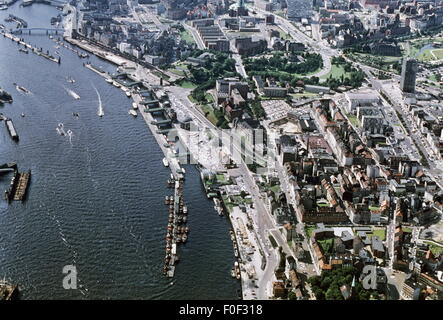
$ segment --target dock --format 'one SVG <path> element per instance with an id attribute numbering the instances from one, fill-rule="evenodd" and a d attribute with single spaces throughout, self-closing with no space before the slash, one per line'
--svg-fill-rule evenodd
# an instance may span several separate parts
<path id="1" fill-rule="evenodd" d="M 9 189 L 5 190 L 5 198 L 8 202 L 15 201 L 23 201 L 26 196 L 28 187 L 31 177 L 31 171 L 21 173 L 16 170 L 11 180 Z"/>
<path id="2" fill-rule="evenodd" d="M 189 229 L 186 225 L 188 212 L 187 208 L 184 204 L 183 195 L 183 181 L 175 181 L 174 192 L 174 196 L 166 197 L 165 203 L 168 204 L 168 214 L 169 214 L 166 238 L 166 251 L 165 262 L 163 271 L 166 277 L 173 278 L 175 271 L 175 265 L 179 262 L 179 257 L 177 253 L 177 249 L 178 245 L 187 241 Z"/>
<path id="3" fill-rule="evenodd" d="M 29 172 L 22 173 L 18 173 L 18 180 L 15 193 L 13 200 L 16 201 L 23 201 L 23 200 L 26 195 L 27 190 L 31 176 L 31 171 L 27 171 Z"/>
<path id="4" fill-rule="evenodd" d="M 44 53 L 43 50 L 42 50 L 27 43 L 20 38 L 16 37 L 12 34 L 7 32 L 2 31 L 4 37 L 8 38 L 20 45 L 22 45 L 26 48 L 32 50 L 30 51 L 36 54 L 36 55 L 41 56 L 49 60 L 50 61 L 60 64 L 61 62 L 60 56 L 58 59 L 54 57 L 48 53 Z"/>
<path id="5" fill-rule="evenodd" d="M 17 285 L 14 285 L 9 283 L 4 280 L 0 280 L 0 300 L 6 300 L 6 301 L 18 299 L 19 295 L 19 289 Z"/>

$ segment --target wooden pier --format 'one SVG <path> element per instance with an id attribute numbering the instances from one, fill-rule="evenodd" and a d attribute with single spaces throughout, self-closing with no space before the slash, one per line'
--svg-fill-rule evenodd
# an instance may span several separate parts
<path id="1" fill-rule="evenodd" d="M 8 202 L 15 201 L 22 201 L 25 199 L 28 187 L 31 177 L 31 172 L 30 170 L 27 172 L 19 173 L 18 171 L 14 171 L 14 175 L 12 179 L 11 180 L 10 187 L 9 189 L 5 191 L 5 198 Z"/>
<path id="2" fill-rule="evenodd" d="M 177 248 L 180 243 L 185 243 L 187 240 L 189 229 L 186 225 L 187 219 L 187 208 L 184 204 L 183 195 L 183 181 L 175 181 L 175 187 L 174 196 L 169 200 L 164 201 L 169 205 L 168 210 L 169 215 L 166 238 L 166 252 L 164 269 L 163 270 L 165 275 L 170 278 L 174 276 L 175 270 L 175 266 L 179 260 L 179 257 L 177 253 Z"/>
<path id="3" fill-rule="evenodd" d="M 25 198 L 28 186 L 31 176 L 31 171 L 27 171 L 29 172 L 22 173 L 18 173 L 18 180 L 15 194 L 13 200 L 17 201 L 21 201 Z"/>

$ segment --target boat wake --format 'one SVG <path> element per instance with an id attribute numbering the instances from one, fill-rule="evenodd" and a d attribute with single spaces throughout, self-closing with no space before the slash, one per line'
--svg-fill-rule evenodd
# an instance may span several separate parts
<path id="1" fill-rule="evenodd" d="M 97 89 L 94 85 L 92 85 L 94 89 L 96 92 L 98 99 L 98 110 L 97 115 L 100 117 L 104 116 L 104 112 L 101 98 L 100 94 Z"/>
<path id="2" fill-rule="evenodd" d="M 71 253 L 72 257 L 72 265 L 76 266 L 77 264 L 77 260 L 78 254 L 74 246 L 68 241 L 67 236 L 64 232 L 62 227 L 61 222 L 55 214 L 51 214 L 49 210 L 48 210 L 47 214 L 55 223 L 57 227 L 59 235 L 63 243 Z M 86 296 L 89 290 L 86 286 L 82 284 L 82 280 L 78 277 L 77 276 L 77 281 L 79 284 L 79 290 L 82 294 Z"/>
<path id="3" fill-rule="evenodd" d="M 68 138 L 69 136 L 69 141 L 72 147 L 72 140 L 73 132 L 69 129 L 67 132 Z"/>
<path id="4" fill-rule="evenodd" d="M 56 128 L 57 133 L 62 136 L 65 136 L 66 134 L 66 132 L 65 132 L 63 123 L 59 123 L 57 127 Z"/>
<path id="5" fill-rule="evenodd" d="M 76 100 L 79 100 L 80 98 L 80 97 L 77 93 L 72 90 L 65 87 L 64 88 L 68 94 Z"/>

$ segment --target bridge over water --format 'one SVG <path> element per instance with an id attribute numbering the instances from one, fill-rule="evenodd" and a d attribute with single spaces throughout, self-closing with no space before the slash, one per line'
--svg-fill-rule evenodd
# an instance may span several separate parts
<path id="1" fill-rule="evenodd" d="M 28 35 L 35 34 L 57 34 L 62 34 L 64 33 L 64 29 L 62 28 L 17 28 L 19 29 L 12 30 L 11 33 L 14 34 L 30 34 Z"/>

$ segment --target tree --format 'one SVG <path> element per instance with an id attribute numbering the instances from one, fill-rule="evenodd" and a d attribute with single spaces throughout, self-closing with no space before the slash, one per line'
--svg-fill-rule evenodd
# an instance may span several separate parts
<path id="1" fill-rule="evenodd" d="M 288 299 L 291 300 L 297 300 L 297 298 L 296 294 L 292 291 L 291 290 L 288 294 Z"/>

